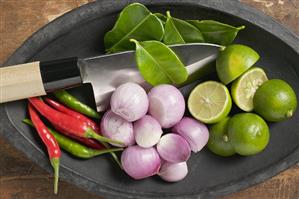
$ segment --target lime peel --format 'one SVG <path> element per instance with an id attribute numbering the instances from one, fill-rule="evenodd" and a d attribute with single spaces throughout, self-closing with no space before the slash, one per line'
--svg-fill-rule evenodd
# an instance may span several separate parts
<path id="1" fill-rule="evenodd" d="M 216 70 L 219 78 L 223 83 L 227 85 L 240 76 L 257 62 L 260 57 L 258 53 L 251 48 L 247 46 L 239 44 L 234 44 L 226 47 L 224 50 L 220 51 L 220 52 L 216 60 Z"/>

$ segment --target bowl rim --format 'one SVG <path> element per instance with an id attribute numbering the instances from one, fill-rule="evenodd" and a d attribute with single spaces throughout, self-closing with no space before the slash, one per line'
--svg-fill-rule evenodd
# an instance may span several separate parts
<path id="1" fill-rule="evenodd" d="M 73 170 L 62 163 L 60 174 L 61 178 L 83 188 L 88 191 L 93 192 L 106 198 L 112 198 L 116 197 L 127 198 L 151 198 L 155 197 L 176 198 L 207 198 L 224 195 L 244 189 L 250 186 L 263 181 L 290 167 L 299 161 L 299 146 L 293 152 L 277 163 L 250 175 L 245 182 L 239 179 L 228 184 L 224 184 L 216 186 L 211 189 L 198 193 L 176 195 L 172 195 L 168 193 L 145 193 L 135 192 L 128 190 L 125 191 L 109 187 L 103 184 L 100 186 L 91 179 L 74 172 Z M 45 48 L 50 41 L 54 40 L 79 25 L 95 18 L 119 11 L 126 5 L 137 1 L 132 0 L 119 2 L 115 3 L 109 0 L 102 0 L 85 4 L 64 14 L 41 28 L 31 35 L 7 60 L 3 65 L 10 65 L 23 63 L 31 59 L 40 49 Z M 299 37 L 294 33 L 270 17 L 257 10 L 237 1 L 217 0 L 213 1 L 199 0 L 187 0 L 183 1 L 177 0 L 157 0 L 153 1 L 147 0 L 139 0 L 140 3 L 157 6 L 162 5 L 191 5 L 215 10 L 238 17 L 251 23 L 272 34 L 292 48 L 299 55 Z M 47 162 L 46 157 L 39 147 L 30 142 L 27 138 L 15 133 L 8 133 L 18 130 L 16 126 L 10 122 L 6 104 L 0 105 L 0 123 L 3 128 L 1 128 L 0 135 L 9 141 L 19 150 L 25 153 L 25 155 L 50 173 L 51 169 Z"/>

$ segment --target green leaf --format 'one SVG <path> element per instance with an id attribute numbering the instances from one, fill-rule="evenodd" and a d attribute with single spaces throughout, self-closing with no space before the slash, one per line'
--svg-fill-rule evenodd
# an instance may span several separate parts
<path id="1" fill-rule="evenodd" d="M 166 44 L 180 44 L 198 42 L 203 42 L 204 40 L 202 35 L 200 31 L 194 26 L 187 22 L 186 21 L 171 17 L 170 13 L 171 12 L 167 11 L 167 20 L 165 24 L 165 31 L 163 41 Z"/>
<path id="2" fill-rule="evenodd" d="M 136 51 L 135 55 L 137 64 L 140 72 L 144 79 L 149 83 L 154 86 L 161 84 L 178 84 L 182 83 L 187 80 L 188 76 L 187 70 L 176 54 L 168 47 L 164 44 L 158 41 L 149 41 L 139 42 L 133 39 L 129 40 L 136 44 Z"/>
<path id="3" fill-rule="evenodd" d="M 237 35 L 239 31 L 245 28 L 245 26 L 236 27 L 226 24 L 211 20 L 200 20 L 202 21 L 196 20 L 188 20 L 188 22 L 198 28 L 201 32 L 203 36 L 205 41 L 210 43 L 214 43 L 222 45 L 227 45 L 231 44 Z"/>
<path id="4" fill-rule="evenodd" d="M 164 15 L 160 13 L 154 13 L 154 15 L 158 17 L 162 22 L 164 25 L 166 23 L 167 19 L 168 18 Z"/>
<path id="5" fill-rule="evenodd" d="M 151 40 L 156 40 L 160 41 L 162 39 L 164 32 L 164 28 L 162 22 L 143 5 L 138 3 L 133 3 L 124 8 L 120 14 L 112 30 L 106 33 L 104 40 L 105 47 L 108 52 L 115 52 L 134 49 L 134 44 L 128 40 L 132 38 L 136 39 L 140 41 Z"/>

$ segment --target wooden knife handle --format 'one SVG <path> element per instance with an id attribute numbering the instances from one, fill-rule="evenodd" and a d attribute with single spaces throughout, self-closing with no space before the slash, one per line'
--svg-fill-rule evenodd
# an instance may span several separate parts
<path id="1" fill-rule="evenodd" d="M 78 64 L 78 58 L 74 57 L 73 58 L 69 58 L 49 61 L 41 62 L 40 61 L 17 65 L 5 67 L 0 68 L 0 103 L 8 102 L 31 97 L 38 96 L 46 95 L 46 92 L 48 92 L 60 89 L 72 87 L 81 84 L 81 80 L 80 71 Z"/>
<path id="2" fill-rule="evenodd" d="M 40 62 L 33 62 L 31 63 L 23 64 L 7 67 L 0 68 L 0 103 L 22 99 L 35 96 L 45 95 L 46 93 L 44 88 L 42 79 L 40 71 Z"/>

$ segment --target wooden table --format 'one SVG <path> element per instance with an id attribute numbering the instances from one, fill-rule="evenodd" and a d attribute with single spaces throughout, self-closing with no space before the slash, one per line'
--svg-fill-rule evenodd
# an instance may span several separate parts
<path id="1" fill-rule="evenodd" d="M 100 198 L 66 182 L 60 182 L 60 191 L 58 197 L 53 194 L 52 186 L 53 180 L 51 175 L 47 173 L 38 166 L 25 157 L 24 154 L 18 151 L 4 139 L 0 137 L 0 199 L 37 199 L 41 198 L 54 199 L 66 198 L 79 199 L 85 198 L 92 199 L 100 199 Z M 0 63 L 3 63 L 8 56 L 29 36 L 41 27 L 62 14 L 92 0 L 0 0 Z M 270 179 L 265 182 L 234 194 L 224 197 L 226 199 L 242 199 L 246 198 L 263 199 L 299 199 L 299 163 L 291 168 Z M 258 9 L 273 17 L 283 24 L 299 34 L 299 0 L 241 0 L 242 2 Z"/>

